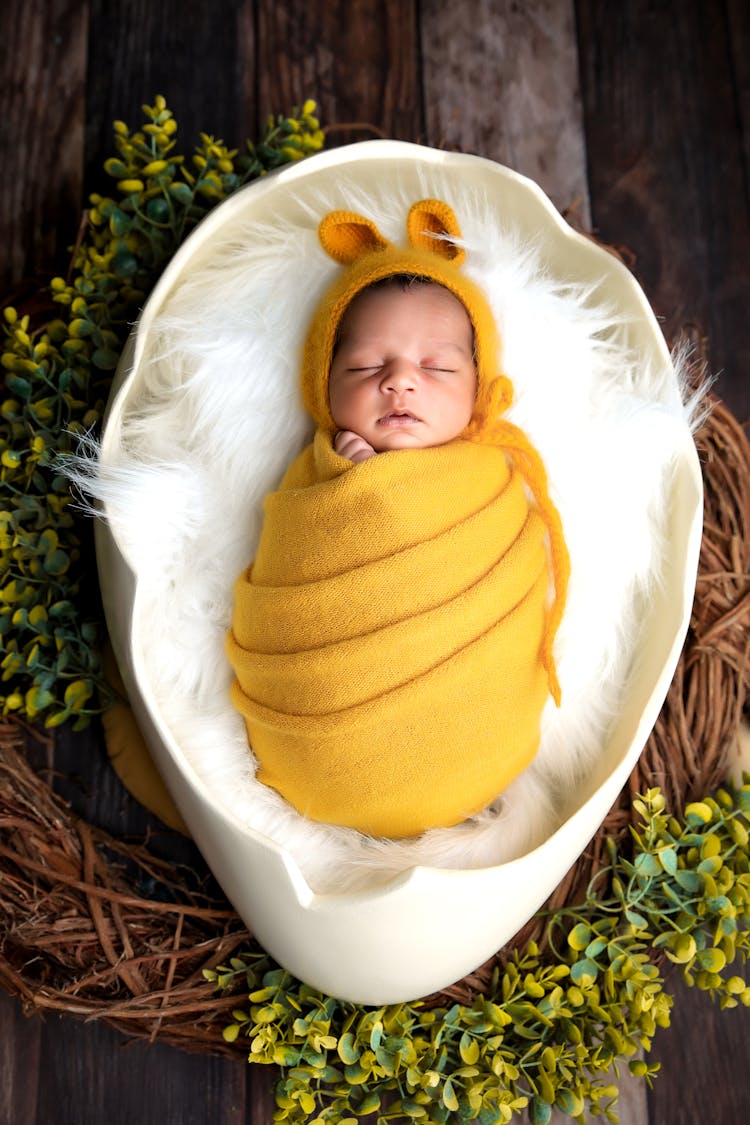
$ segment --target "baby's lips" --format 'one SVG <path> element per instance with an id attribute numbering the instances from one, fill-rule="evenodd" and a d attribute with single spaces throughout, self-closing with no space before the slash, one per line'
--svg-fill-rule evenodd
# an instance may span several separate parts
<path id="1" fill-rule="evenodd" d="M 378 419 L 378 424 L 386 424 L 392 421 L 402 420 L 405 422 L 421 422 L 419 418 L 408 411 L 390 411 Z"/>

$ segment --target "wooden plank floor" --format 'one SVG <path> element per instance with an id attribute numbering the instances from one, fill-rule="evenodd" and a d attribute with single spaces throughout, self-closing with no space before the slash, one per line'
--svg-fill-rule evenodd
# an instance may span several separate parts
<path id="1" fill-rule="evenodd" d="M 560 208 L 570 207 L 605 240 L 631 249 L 635 271 L 670 336 L 686 325 L 696 339 L 707 338 L 709 362 L 721 392 L 741 419 L 750 418 L 750 214 L 748 152 L 750 133 L 750 4 L 745 0 L 531 0 L 523 5 L 507 0 L 174 0 L 6 0 L 0 9 L 0 245 L 0 292 L 23 291 L 65 265 L 86 194 L 102 182 L 100 166 L 110 151 L 110 121 L 116 117 L 137 124 L 140 104 L 163 92 L 177 117 L 185 145 L 203 129 L 234 143 L 254 134 L 265 115 L 314 96 L 325 123 L 368 123 L 387 136 L 474 151 L 535 177 Z M 57 1018 L 26 1018 L 15 1001 L 0 993 L 0 1125 L 269 1124 L 273 1108 L 268 1075 L 258 1068 L 125 1041 L 108 1027 Z M 703 996 L 677 987 L 673 1030 L 657 1037 L 654 1052 L 663 1069 L 652 1093 L 636 1088 L 622 1112 L 623 1125 L 703 1125 L 714 1120 L 733 1125 L 750 1119 L 750 1012 L 717 1013 Z M 81 775 L 65 791 L 85 815 L 118 832 L 143 830 L 144 818 L 106 770 L 96 729 L 86 736 L 60 736 L 55 759 L 60 772 Z M 331 144 L 366 137 L 362 128 L 332 133 Z"/>

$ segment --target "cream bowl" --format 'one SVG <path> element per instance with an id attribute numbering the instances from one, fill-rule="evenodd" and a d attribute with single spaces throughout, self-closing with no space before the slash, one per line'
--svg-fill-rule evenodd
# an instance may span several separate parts
<path id="1" fill-rule="evenodd" d="M 630 670 L 625 703 L 565 821 L 537 849 L 497 866 L 464 870 L 417 867 L 362 892 L 315 894 L 292 853 L 227 809 L 198 772 L 166 720 L 149 675 L 144 630 L 144 578 L 137 559 L 115 530 L 106 499 L 97 529 L 98 570 L 111 642 L 137 721 L 158 768 L 205 859 L 240 916 L 274 958 L 299 978 L 331 995 L 365 1004 L 400 1002 L 440 990 L 483 963 L 535 913 L 592 838 L 633 769 L 666 697 L 687 629 L 693 597 L 701 533 L 702 481 L 694 445 L 688 432 L 677 451 L 668 489 L 662 579 L 652 590 L 637 659 Z M 333 150 L 280 170 L 239 191 L 209 215 L 174 256 L 151 295 L 125 349 L 114 380 L 98 457 L 103 468 L 118 457 L 124 419 L 150 373 L 145 359 L 154 322 L 186 276 L 214 253 L 216 244 L 235 224 L 263 223 L 270 208 L 278 218 L 310 194 L 345 182 L 356 192 L 396 177 L 406 192 L 420 198 L 424 172 L 436 169 L 459 190 L 488 193 L 519 236 L 543 241 L 548 267 L 562 276 L 595 281 L 627 322 L 629 345 L 660 368 L 671 360 L 654 315 L 634 278 L 618 260 L 568 226 L 536 184 L 489 160 L 392 141 L 375 141 Z"/>

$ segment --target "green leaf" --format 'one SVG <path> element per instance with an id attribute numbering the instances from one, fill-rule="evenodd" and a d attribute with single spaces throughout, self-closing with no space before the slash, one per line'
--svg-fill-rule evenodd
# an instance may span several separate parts
<path id="1" fill-rule="evenodd" d="M 171 213 L 170 207 L 166 199 L 158 197 L 150 199 L 146 207 L 146 214 L 151 221 L 157 223 L 165 223 L 169 220 Z"/>
<path id="2" fill-rule="evenodd" d="M 714 948 L 699 951 L 695 959 L 702 969 L 710 972 L 719 973 L 726 967 L 726 957 L 720 949 Z"/>
<path id="3" fill-rule="evenodd" d="M 62 710 L 54 713 L 51 715 L 46 717 L 44 723 L 45 728 L 49 729 L 53 729 L 61 725 L 69 718 L 69 712 L 66 710 Z"/>
<path id="4" fill-rule="evenodd" d="M 529 1107 L 529 1113 L 530 1125 L 548 1125 L 551 1119 L 552 1113 L 552 1106 L 541 1098 L 535 1095 L 531 1100 Z"/>
<path id="5" fill-rule="evenodd" d="M 741 849 L 746 850 L 750 839 L 750 835 L 745 827 L 735 818 L 728 823 L 727 828 L 733 840 Z"/>
<path id="6" fill-rule="evenodd" d="M 26 403 L 30 400 L 32 392 L 32 385 L 28 380 L 16 374 L 8 374 L 5 378 L 6 388 Z"/>
<path id="7" fill-rule="evenodd" d="M 127 278 L 134 276 L 138 269 L 138 262 L 134 255 L 125 250 L 121 250 L 112 258 L 111 265 L 112 270 L 120 277 Z"/>
<path id="8" fill-rule="evenodd" d="M 39 546 L 42 551 L 49 553 L 56 549 L 59 543 L 59 539 L 55 530 L 51 528 L 47 528 L 39 535 Z"/>
<path id="9" fill-rule="evenodd" d="M 346 1032 L 339 1040 L 337 1047 L 337 1052 L 342 1062 L 347 1065 L 352 1065 L 356 1064 L 360 1056 L 360 1051 L 356 1041 L 355 1036 L 350 1032 Z"/>
<path id="10" fill-rule="evenodd" d="M 427 1110 L 412 1098 L 401 1098 L 401 1108 L 408 1118 L 420 1119 L 427 1116 Z"/>
<path id="11" fill-rule="evenodd" d="M 582 923 L 578 923 L 570 932 L 567 939 L 569 947 L 577 951 L 581 951 L 585 949 L 591 940 L 592 935 L 590 927 Z"/>
<path id="12" fill-rule="evenodd" d="M 726 895 L 718 895 L 706 899 L 706 906 L 712 914 L 730 913 L 734 910 L 731 901 Z"/>
<path id="13" fill-rule="evenodd" d="M 109 225 L 111 233 L 116 237 L 122 237 L 128 234 L 132 227 L 132 221 L 131 217 L 119 208 L 115 206 L 109 212 Z"/>
<path id="14" fill-rule="evenodd" d="M 309 1115 L 313 1113 L 316 1107 L 315 1099 L 313 1095 L 305 1090 L 300 1093 L 299 1100 L 300 1106 L 305 1113 Z"/>
<path id="15" fill-rule="evenodd" d="M 381 1105 L 381 1096 L 375 1091 L 370 1091 L 365 1096 L 357 1108 L 358 1114 L 364 1116 L 375 1112 L 379 1110 Z"/>
<path id="16" fill-rule="evenodd" d="M 44 571 L 51 576 L 57 576 L 63 574 L 68 568 L 70 564 L 70 559 L 67 553 L 61 549 L 57 549 L 48 553 L 45 557 L 43 563 Z"/>
<path id="17" fill-rule="evenodd" d="M 288 1045 L 276 1045 L 273 1054 L 273 1063 L 282 1067 L 295 1067 L 299 1061 L 299 1051 L 293 1047 Z"/>
<path id="18" fill-rule="evenodd" d="M 61 600 L 52 604 L 49 608 L 48 613 L 50 617 L 59 618 L 70 615 L 74 610 L 74 604 L 69 600 Z"/>
<path id="19" fill-rule="evenodd" d="M 442 1094 L 442 1102 L 449 1111 L 454 1112 L 458 1110 L 459 1106 L 459 1102 L 449 1078 L 444 1083 Z"/>
<path id="20" fill-rule="evenodd" d="M 90 699 L 93 694 L 93 686 L 90 681 L 80 680 L 76 680 L 69 684 L 65 691 L 64 698 L 64 702 L 66 707 L 70 712 L 75 713 Z"/>
<path id="21" fill-rule="evenodd" d="M 723 865 L 723 861 L 721 856 L 716 856 L 703 859 L 698 865 L 697 872 L 702 875 L 716 875 Z"/>
<path id="22" fill-rule="evenodd" d="M 660 864 L 667 873 L 673 876 L 676 874 L 678 867 L 678 859 L 675 850 L 670 847 L 660 849 L 657 855 Z"/>
<path id="23" fill-rule="evenodd" d="M 710 823 L 713 815 L 711 807 L 705 802 L 693 802 L 685 806 L 685 818 L 688 824 L 693 826 L 700 825 L 704 825 Z"/>
<path id="24" fill-rule="evenodd" d="M 185 206 L 189 206 L 193 200 L 193 193 L 190 187 L 184 183 L 172 183 L 168 189 L 169 195 L 178 202 Z"/>
<path id="25" fill-rule="evenodd" d="M 348 1083 L 354 1085 L 360 1085 L 366 1082 L 370 1075 L 370 1070 L 363 1067 L 358 1062 L 352 1065 L 347 1065 L 344 1072 L 345 1078 Z"/>
<path id="26" fill-rule="evenodd" d="M 371 1030 L 369 1042 L 370 1042 L 370 1046 L 373 1050 L 377 1050 L 381 1042 L 383 1031 L 383 1027 L 382 1022 L 378 1020 L 373 1025 Z"/>
<path id="27" fill-rule="evenodd" d="M 583 1099 L 576 1093 L 570 1090 L 563 1090 L 558 1092 L 555 1100 L 555 1104 L 561 1111 L 569 1116 L 574 1117 L 582 1113 L 584 1108 Z"/>
<path id="28" fill-rule="evenodd" d="M 585 957 L 594 959 L 602 953 L 607 947 L 607 942 L 600 938 L 597 938 L 590 942 L 585 951 Z"/>
<path id="29" fill-rule="evenodd" d="M 657 857 L 647 852 L 641 852 L 635 858 L 634 865 L 636 872 L 639 876 L 653 877 L 661 874 L 661 866 Z"/>
<path id="30" fill-rule="evenodd" d="M 464 1032 L 459 1043 L 459 1051 L 461 1058 L 466 1065 L 473 1065 L 479 1059 L 480 1049 L 477 1041 L 468 1032 Z"/>
<path id="31" fill-rule="evenodd" d="M 99 348 L 92 353 L 91 359 L 94 366 L 101 370 L 107 371 L 116 369 L 119 359 L 118 353 L 105 348 Z"/>
<path id="32" fill-rule="evenodd" d="M 118 158 L 108 158 L 104 164 L 104 169 L 111 177 L 119 179 L 124 178 L 129 175 L 129 170 L 125 164 Z"/>
<path id="33" fill-rule="evenodd" d="M 588 958 L 577 961 L 571 966 L 571 978 L 576 984 L 585 985 L 595 981 L 599 971 L 599 968 L 596 962 Z"/>
<path id="34" fill-rule="evenodd" d="M 734 917 L 727 915 L 720 917 L 717 927 L 718 933 L 725 937 L 731 937 L 737 930 L 737 922 Z"/>
<path id="35" fill-rule="evenodd" d="M 700 877 L 694 872 L 689 870 L 679 869 L 674 876 L 675 881 L 685 890 L 692 894 L 698 894 L 702 889 L 702 885 Z"/>
<path id="36" fill-rule="evenodd" d="M 677 964 L 685 964 L 692 960 L 696 953 L 697 949 L 695 938 L 690 934 L 685 933 L 678 936 L 671 944 L 671 948 L 666 951 L 668 957 Z"/>

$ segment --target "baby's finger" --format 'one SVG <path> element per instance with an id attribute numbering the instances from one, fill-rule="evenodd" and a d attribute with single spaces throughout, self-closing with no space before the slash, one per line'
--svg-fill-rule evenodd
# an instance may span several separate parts
<path id="1" fill-rule="evenodd" d="M 354 432 L 345 430 L 346 431 L 339 431 L 335 436 L 333 444 L 336 451 L 343 456 L 350 457 L 352 452 L 362 445 L 362 438 Z"/>

